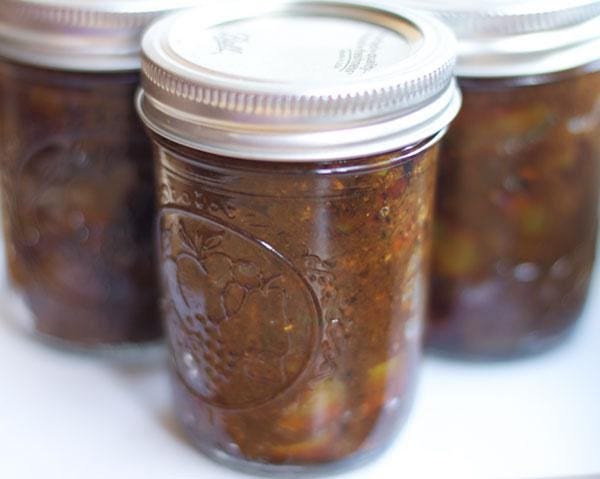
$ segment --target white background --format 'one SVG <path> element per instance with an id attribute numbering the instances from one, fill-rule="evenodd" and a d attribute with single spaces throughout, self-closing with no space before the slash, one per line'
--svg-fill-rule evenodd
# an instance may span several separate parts
<path id="1" fill-rule="evenodd" d="M 516 362 L 475 365 L 428 358 L 424 365 L 417 403 L 409 422 L 392 448 L 379 460 L 364 468 L 342 475 L 339 479 L 432 478 L 438 479 L 499 478 L 523 479 L 585 475 L 600 476 L 600 284 L 597 279 L 588 306 L 575 337 L 555 351 L 537 358 Z M 5 479 L 180 479 L 228 479 L 249 477 L 219 467 L 195 452 L 180 434 L 173 417 L 162 353 L 157 349 L 142 362 L 120 361 L 81 356 L 48 348 L 23 335 L 10 324 L 10 303 L 0 299 L 2 318 L 0 322 L 0 478 Z"/>

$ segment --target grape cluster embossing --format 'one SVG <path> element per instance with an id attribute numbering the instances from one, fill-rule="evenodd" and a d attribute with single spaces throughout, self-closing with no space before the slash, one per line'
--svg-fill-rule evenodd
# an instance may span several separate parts
<path id="1" fill-rule="evenodd" d="M 309 285 L 289 262 L 270 247 L 213 219 L 178 210 L 163 210 L 161 217 L 161 244 L 165 298 L 164 308 L 177 370 L 187 385 L 211 405 L 228 408 L 241 408 L 257 406 L 276 397 L 291 387 L 308 368 L 317 348 L 321 334 L 319 306 Z"/>
<path id="2" fill-rule="evenodd" d="M 45 292 L 65 298 L 72 304 L 78 302 L 85 306 L 104 304 L 108 301 L 117 301 L 123 297 L 120 292 L 132 289 L 131 274 L 141 256 L 152 257 L 151 241 L 136 241 L 136 225 L 152 215 L 153 192 L 151 184 L 138 186 L 136 165 L 130 161 L 114 161 L 118 158 L 127 158 L 127 144 L 115 143 L 107 144 L 103 137 L 72 138 L 59 136 L 46 139 L 32 148 L 15 169 L 14 185 L 9 188 L 14 194 L 8 196 L 6 221 L 9 226 L 9 236 L 22 271 L 18 280 L 42 283 Z M 108 194 L 106 184 L 112 185 Z M 134 204 L 129 210 L 128 203 Z"/>
<path id="3" fill-rule="evenodd" d="M 332 376 L 338 371 L 340 359 L 344 357 L 347 347 L 347 343 L 352 331 L 353 321 L 348 313 L 350 306 L 340 293 L 334 272 L 336 266 L 334 261 L 321 258 L 314 254 L 306 254 L 303 258 L 303 267 L 308 280 L 318 297 L 322 310 L 324 325 L 324 332 L 322 340 L 314 374 L 311 383 L 315 383 Z"/>

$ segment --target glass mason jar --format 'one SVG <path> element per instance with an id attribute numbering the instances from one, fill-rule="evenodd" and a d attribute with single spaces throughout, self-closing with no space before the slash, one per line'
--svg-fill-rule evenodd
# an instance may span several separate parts
<path id="1" fill-rule="evenodd" d="M 574 327 L 586 301 L 595 258 L 600 179 L 600 2 L 584 0 L 566 3 L 554 10 L 555 3 L 531 3 L 524 12 L 522 2 L 505 2 L 500 6 L 429 1 L 428 5 L 451 25 L 459 37 L 460 51 L 457 72 L 464 99 L 462 111 L 450 129 L 443 146 L 438 191 L 429 344 L 433 349 L 446 353 L 476 357 L 509 357 L 542 351 L 564 339 Z"/>
<path id="2" fill-rule="evenodd" d="M 139 79 L 139 42 L 142 29 L 162 11 L 175 9 L 173 4 L 148 9 L 139 1 L 130 12 L 132 1 L 115 2 L 113 11 L 100 6 L 19 0 L 0 0 L 0 80 L 2 100 L 0 107 L 0 173 L 2 192 L 3 226 L 10 300 L 5 306 L 17 305 L 16 319 L 42 337 L 74 346 L 90 347 L 156 340 L 161 333 L 157 304 L 153 232 L 155 209 L 153 168 L 148 159 L 151 149 L 132 103 Z"/>
<path id="3" fill-rule="evenodd" d="M 176 414 L 191 440 L 205 454 L 234 467 L 273 473 L 340 467 L 379 452 L 394 436 L 410 408 L 419 360 L 426 295 L 431 222 L 438 141 L 459 108 L 460 96 L 452 78 L 454 46 L 452 34 L 439 22 L 353 3 L 294 1 L 191 12 L 161 20 L 147 32 L 143 42 L 144 59 L 138 108 L 153 137 L 159 197 L 162 302 L 171 351 Z"/>

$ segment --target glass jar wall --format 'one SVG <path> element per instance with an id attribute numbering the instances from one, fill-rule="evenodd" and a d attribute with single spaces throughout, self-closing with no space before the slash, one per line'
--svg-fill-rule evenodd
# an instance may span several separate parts
<path id="1" fill-rule="evenodd" d="M 409 12 L 372 7 L 368 2 L 315 2 L 296 0 L 211 9 L 170 16 L 150 28 L 143 39 L 144 59 L 138 109 L 153 138 L 159 200 L 161 295 L 171 356 L 175 412 L 192 443 L 210 457 L 242 470 L 273 474 L 338 470 L 374 456 L 389 444 L 409 412 L 417 375 L 427 294 L 433 202 L 439 140 L 460 107 L 460 95 L 453 79 L 455 44 L 451 32 L 440 23 Z"/>
<path id="2" fill-rule="evenodd" d="M 456 71 L 464 97 L 464 108 L 450 129 L 442 149 L 437 203 L 429 339 L 431 348 L 445 354 L 475 358 L 509 358 L 543 351 L 565 339 L 575 326 L 586 301 L 591 273 L 594 265 L 600 182 L 600 3 L 595 0 L 580 0 L 562 3 L 508 0 L 483 3 L 464 0 L 403 0 L 399 3 L 426 10 L 447 23 L 459 38 L 459 53 Z"/>
<path id="3" fill-rule="evenodd" d="M 151 340 L 160 337 L 160 324 L 156 307 L 157 295 L 153 250 L 154 193 L 150 146 L 134 110 L 132 101 L 139 75 L 135 72 L 106 74 L 65 72 L 25 66 L 5 61 L 0 66 L 0 74 L 7 98 L 3 106 L 3 122 L 1 163 L 4 228 L 9 287 L 21 298 L 29 314 L 23 318 L 36 333 L 80 345 L 94 345 Z"/>
<path id="4" fill-rule="evenodd" d="M 160 263 L 164 293 L 166 325 L 174 362 L 177 414 L 199 449 L 215 457 L 223 450 L 231 459 L 302 465 L 327 463 L 376 451 L 394 435 L 410 408 L 417 371 L 425 306 L 437 148 L 431 144 L 425 151 L 411 153 L 411 148 L 386 155 L 338 163 L 286 165 L 219 157 L 185 149 L 156 136 L 160 193 Z"/>
<path id="5" fill-rule="evenodd" d="M 94 348 L 157 340 L 161 334 L 154 249 L 155 193 L 150 143 L 134 108 L 134 94 L 139 82 L 141 32 L 150 22 L 161 14 L 198 2 L 191 0 L 147 4 L 143 2 L 114 2 L 108 5 L 29 0 L 0 0 L 0 176 L 2 187 L 2 212 L 7 271 L 8 304 L 17 323 L 44 339 L 72 347 Z"/>
<path id="6" fill-rule="evenodd" d="M 451 128 L 443 147 L 438 198 L 430 342 L 434 348 L 477 355 L 517 354 L 542 350 L 558 341 L 571 331 L 585 303 L 595 258 L 600 176 L 600 74 L 582 69 L 538 78 L 529 85 L 514 79 L 462 79 L 463 109 Z"/>

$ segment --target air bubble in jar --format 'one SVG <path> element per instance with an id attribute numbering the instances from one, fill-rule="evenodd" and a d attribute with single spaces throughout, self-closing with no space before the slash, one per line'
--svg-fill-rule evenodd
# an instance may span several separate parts
<path id="1" fill-rule="evenodd" d="M 573 271 L 573 267 L 571 261 L 566 257 L 562 257 L 553 264 L 551 268 L 550 273 L 553 278 L 560 279 L 564 279 L 568 277 Z"/>
<path id="2" fill-rule="evenodd" d="M 532 282 L 538 279 L 540 275 L 540 271 L 538 266 L 533 263 L 523 263 L 516 266 L 513 270 L 513 275 L 516 280 L 520 282 Z"/>

